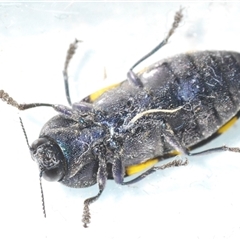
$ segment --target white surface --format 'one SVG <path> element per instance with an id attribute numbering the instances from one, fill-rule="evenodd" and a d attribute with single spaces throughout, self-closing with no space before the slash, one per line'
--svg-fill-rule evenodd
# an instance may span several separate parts
<path id="1" fill-rule="evenodd" d="M 37 167 L 30 157 L 18 119 L 18 113 L 15 109 L 0 102 L 1 117 L 0 122 L 1 170 L 0 179 L 1 189 L 0 212 L 1 226 L 0 239 L 182 239 L 239 239 L 240 235 L 240 163 L 238 154 L 230 153 L 222 153 L 201 157 L 191 157 L 189 166 L 167 170 L 155 174 L 133 186 L 125 187 L 117 186 L 114 182 L 109 182 L 103 195 L 96 203 L 91 206 L 92 220 L 89 229 L 84 229 L 81 222 L 84 199 L 97 193 L 97 187 L 86 189 L 69 189 L 58 183 L 43 182 L 47 219 L 43 219 Z M 124 79 L 127 71 L 132 64 L 155 46 L 164 36 L 172 23 L 174 12 L 179 9 L 180 3 L 74 3 L 16 3 L 0 4 L 0 89 L 6 90 L 16 101 L 29 103 L 36 102 L 59 103 L 66 104 L 62 75 L 63 66 L 67 49 L 70 43 L 76 38 L 83 40 L 69 70 L 72 100 L 76 101 L 94 90 L 103 77 L 103 70 L 105 66 L 110 80 L 119 81 Z M 145 66 L 161 58 L 181 52 L 196 50 L 231 50 L 240 51 L 240 3 L 181 3 L 184 8 L 184 21 L 171 39 L 170 43 L 141 66 Z M 43 124 L 56 113 L 52 110 L 47 108 L 39 108 L 21 113 L 30 143 L 36 139 Z M 210 146 L 219 146 L 225 144 L 232 146 L 240 146 L 239 124 L 233 127 L 229 132 L 212 142 Z"/>

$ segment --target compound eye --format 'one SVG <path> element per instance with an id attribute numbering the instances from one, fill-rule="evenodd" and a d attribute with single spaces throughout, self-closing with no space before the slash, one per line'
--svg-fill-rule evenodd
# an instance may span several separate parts
<path id="1" fill-rule="evenodd" d="M 53 168 L 48 170 L 43 170 L 42 175 L 45 180 L 50 181 L 60 181 L 63 177 L 63 173 L 59 167 L 55 167 L 57 168 Z"/>
<path id="2" fill-rule="evenodd" d="M 40 138 L 33 142 L 33 143 L 30 149 L 32 158 L 38 165 L 43 177 L 48 181 L 59 181 L 64 177 L 65 173 L 65 159 L 61 150 L 59 146 L 53 140 L 46 138 Z"/>

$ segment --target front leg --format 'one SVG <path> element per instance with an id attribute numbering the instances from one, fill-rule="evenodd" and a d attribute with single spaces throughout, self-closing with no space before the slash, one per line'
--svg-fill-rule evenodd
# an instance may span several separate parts
<path id="1" fill-rule="evenodd" d="M 99 189 L 99 191 L 97 195 L 87 199 L 84 202 L 84 206 L 82 222 L 84 223 L 84 227 L 87 227 L 90 222 L 91 216 L 89 208 L 89 205 L 94 202 L 99 198 L 103 191 L 105 187 L 107 180 L 107 166 L 105 158 L 106 154 L 106 152 L 105 147 L 101 144 L 94 148 L 94 155 L 98 158 L 99 162 L 98 170 L 97 175 L 97 181 Z"/>

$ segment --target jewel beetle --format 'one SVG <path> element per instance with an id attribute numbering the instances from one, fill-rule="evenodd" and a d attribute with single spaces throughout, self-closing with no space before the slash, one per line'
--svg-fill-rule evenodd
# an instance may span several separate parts
<path id="1" fill-rule="evenodd" d="M 235 52 L 219 51 L 205 51 L 178 55 L 155 63 L 138 73 L 133 72 L 136 66 L 165 45 L 180 23 L 183 16 L 182 9 L 176 12 L 173 24 L 165 39 L 150 52 L 134 64 L 127 74 L 127 80 L 91 95 L 76 103 L 72 103 L 69 92 L 68 75 L 68 66 L 77 48 L 78 40 L 71 44 L 68 51 L 63 72 L 66 95 L 70 107 L 56 104 L 42 103 L 20 104 L 8 95 L 4 90 L 0 90 L 0 98 L 20 110 L 24 110 L 41 106 L 51 107 L 59 114 L 52 118 L 43 126 L 38 139 L 29 146 L 26 132 L 20 119 L 22 126 L 32 158 L 38 165 L 41 177 L 49 181 L 57 181 L 69 187 L 82 188 L 97 184 L 99 188 L 98 194 L 84 201 L 83 222 L 85 228 L 90 222 L 90 212 L 89 205 L 98 199 L 104 190 L 108 179 L 113 179 L 117 184 L 124 185 L 132 184 L 143 179 L 148 175 L 160 170 L 170 167 L 187 165 L 188 161 L 186 157 L 190 155 L 196 155 L 220 151 L 227 151 L 240 152 L 240 148 L 231 148 L 223 146 L 191 154 L 190 150 L 216 134 L 231 121 L 235 119 L 240 109 L 240 54 Z M 155 164 L 166 157 L 179 154 L 187 160 L 177 158 L 163 165 L 157 166 Z M 131 180 L 125 182 L 125 177 L 143 171 L 139 175 Z"/>

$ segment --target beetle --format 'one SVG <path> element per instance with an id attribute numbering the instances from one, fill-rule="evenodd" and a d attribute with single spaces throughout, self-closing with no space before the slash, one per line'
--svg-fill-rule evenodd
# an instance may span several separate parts
<path id="1" fill-rule="evenodd" d="M 4 90 L 0 90 L 0 98 L 20 110 L 43 106 L 51 107 L 59 114 L 52 118 L 43 126 L 38 139 L 29 145 L 26 133 L 20 118 L 21 123 L 32 158 L 38 165 L 40 172 L 40 177 L 50 181 L 57 181 L 69 187 L 82 188 L 98 184 L 99 190 L 96 195 L 85 200 L 82 220 L 85 228 L 90 222 L 90 214 L 89 205 L 98 199 L 103 192 L 108 179 L 113 179 L 118 184 L 125 185 L 132 184 L 143 179 L 148 175 L 156 171 L 170 167 L 187 165 L 188 161 L 177 158 L 163 165 L 155 166 L 156 163 L 168 156 L 180 154 L 184 157 L 220 151 L 227 151 L 240 152 L 240 148 L 231 148 L 223 146 L 191 154 L 191 149 L 217 133 L 236 116 L 240 109 L 240 54 L 235 52 L 219 51 L 205 51 L 178 55 L 158 62 L 148 67 L 138 74 L 133 71 L 136 66 L 164 46 L 179 25 L 183 16 L 182 9 L 176 12 L 173 24 L 165 39 L 150 52 L 134 64 L 127 74 L 127 80 L 117 85 L 111 86 L 103 91 L 95 93 L 77 103 L 72 104 L 69 92 L 68 74 L 67 70 L 71 59 L 76 51 L 79 41 L 75 40 L 69 47 L 63 71 L 66 95 L 70 107 L 55 104 L 43 103 L 20 104 L 8 95 Z M 134 174 L 143 170 L 145 171 L 130 181 L 124 181 L 126 176 Z"/>

